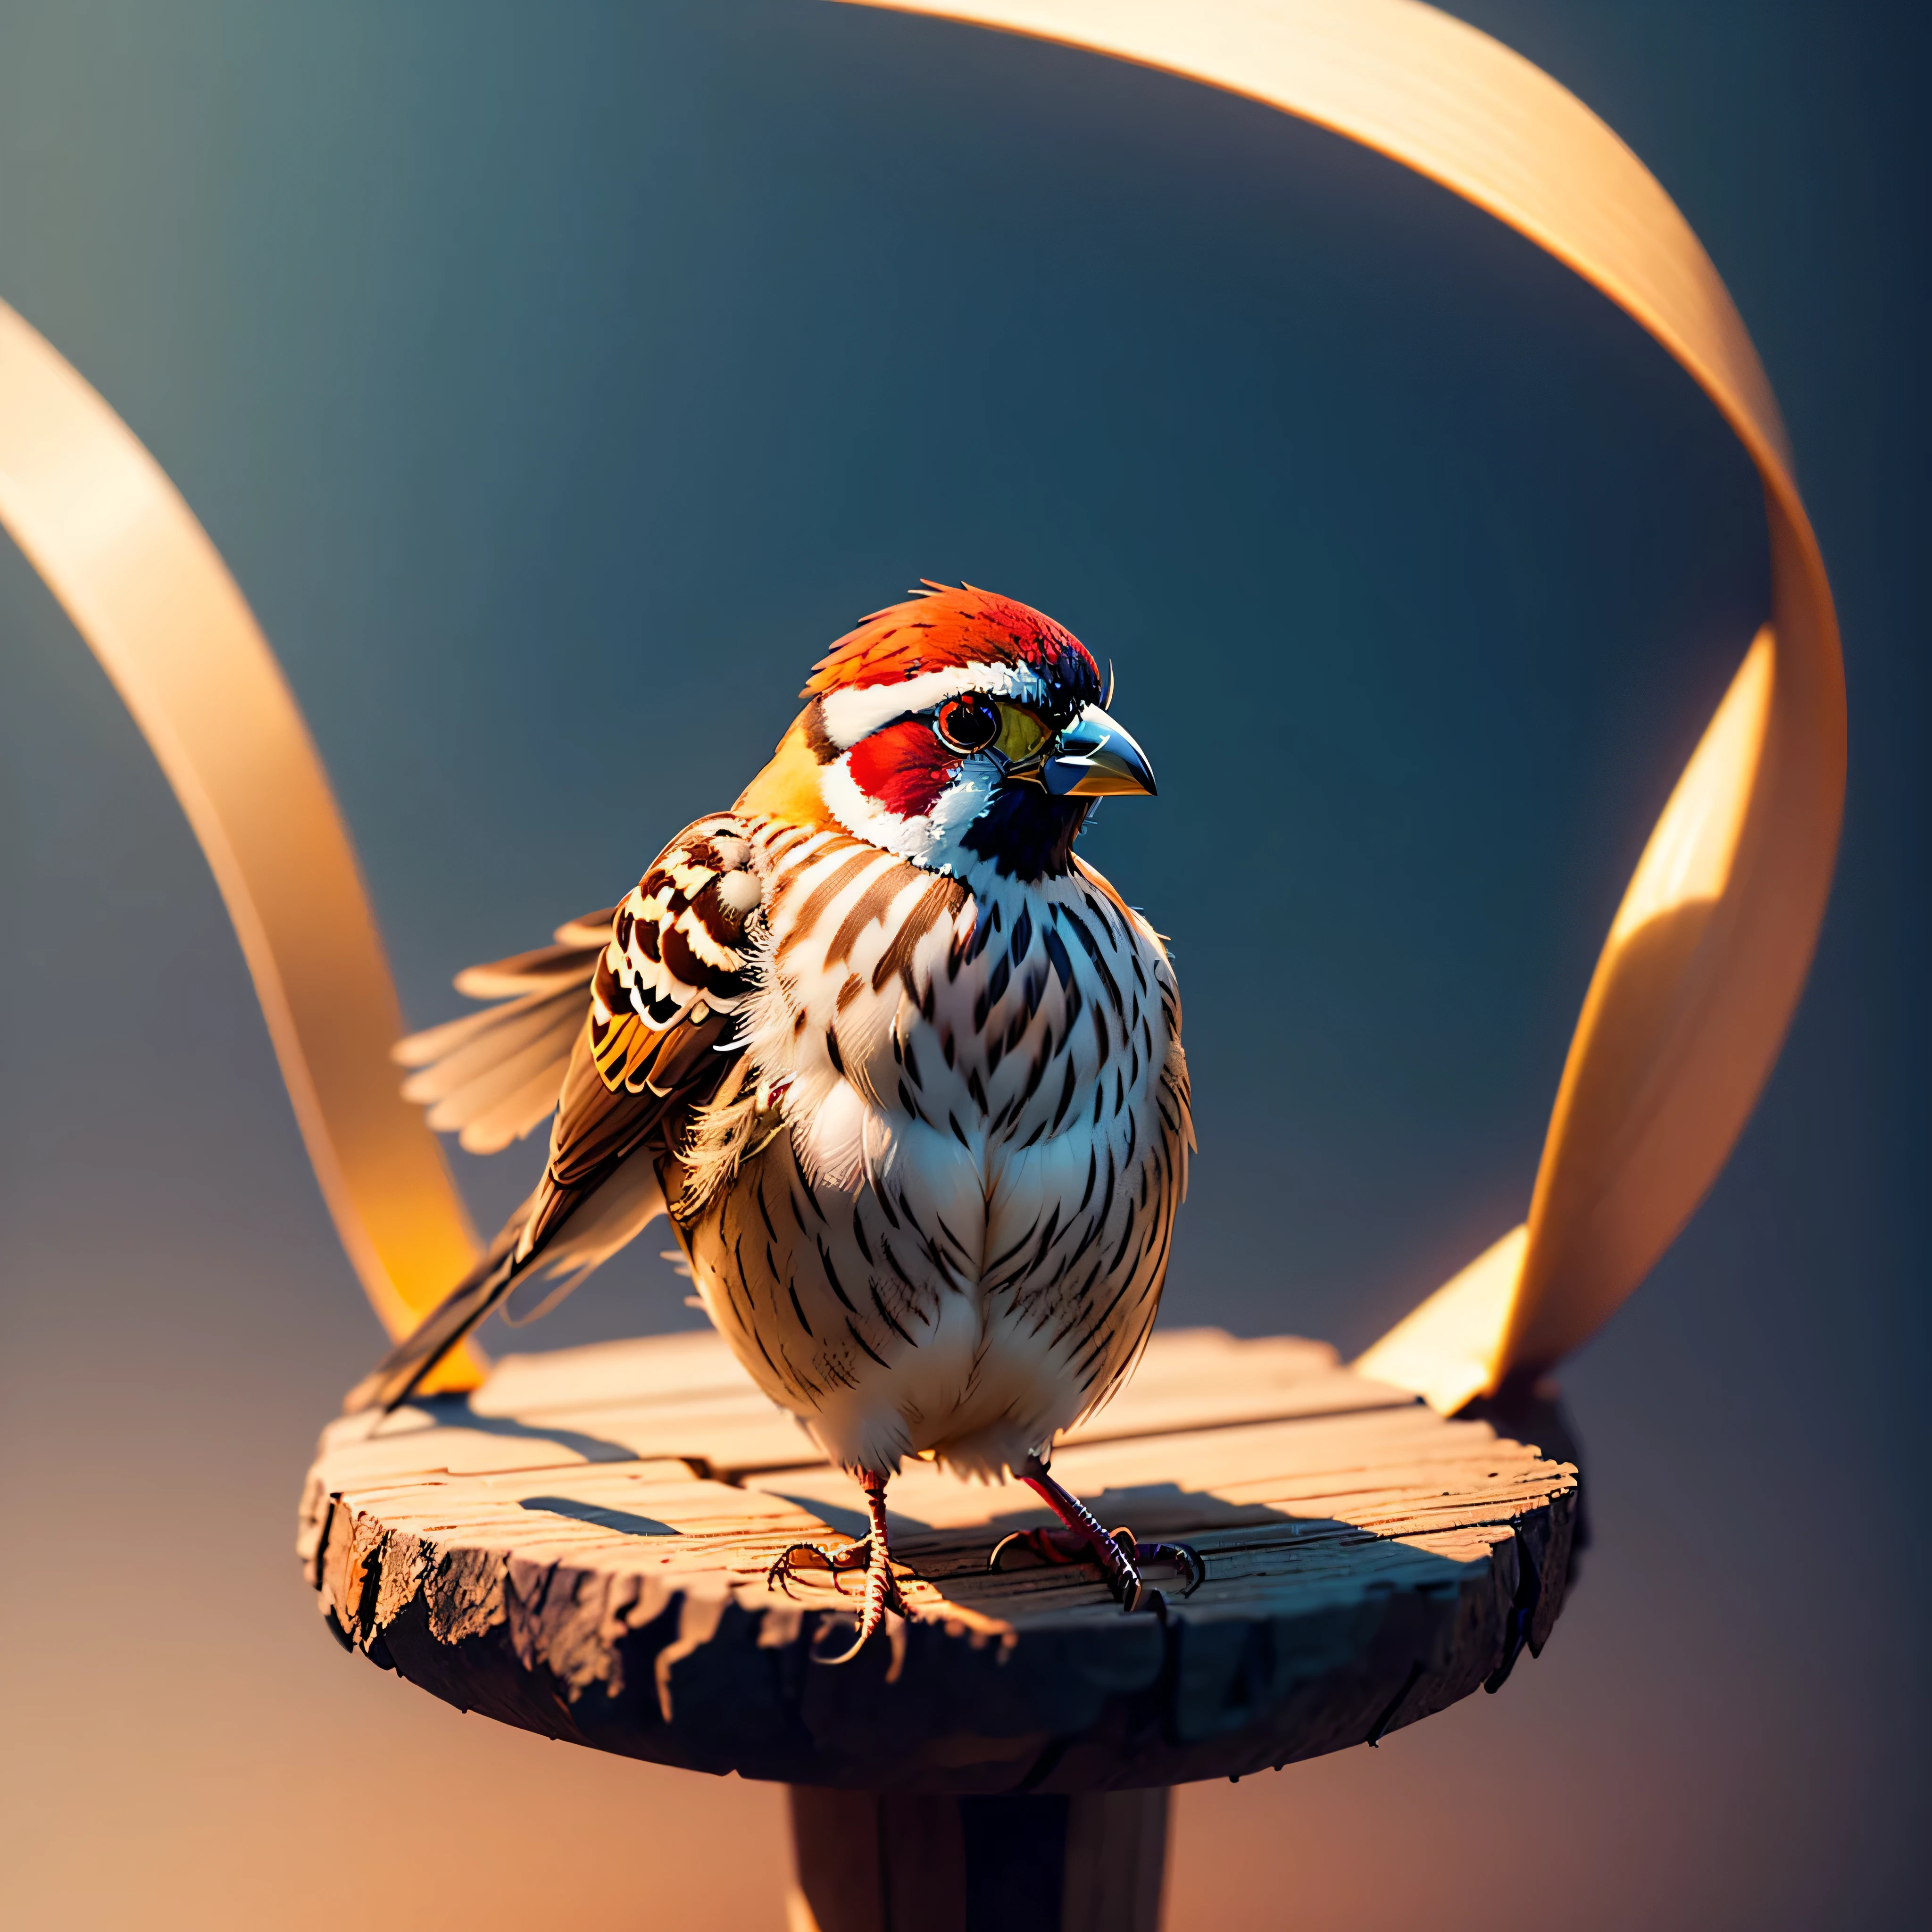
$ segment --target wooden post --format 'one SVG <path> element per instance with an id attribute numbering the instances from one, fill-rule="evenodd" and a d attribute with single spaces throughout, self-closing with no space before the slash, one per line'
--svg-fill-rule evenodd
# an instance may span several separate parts
<path id="1" fill-rule="evenodd" d="M 941 1796 L 791 1786 L 789 1795 L 796 1875 L 788 1894 L 788 1932 L 1158 1932 L 1170 1817 L 1167 1788 L 1064 1795 Z"/>

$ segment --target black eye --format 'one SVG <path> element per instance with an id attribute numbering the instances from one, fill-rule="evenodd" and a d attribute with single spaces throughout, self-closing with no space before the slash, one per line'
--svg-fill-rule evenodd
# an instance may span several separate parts
<path id="1" fill-rule="evenodd" d="M 999 736 L 1000 725 L 998 708 L 992 700 L 980 694 L 971 694 L 946 700 L 939 706 L 934 721 L 935 732 L 950 748 L 964 754 L 984 750 Z"/>

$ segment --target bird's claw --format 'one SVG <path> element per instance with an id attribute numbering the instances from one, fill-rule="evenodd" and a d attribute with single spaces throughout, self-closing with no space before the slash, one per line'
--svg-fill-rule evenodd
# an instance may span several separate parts
<path id="1" fill-rule="evenodd" d="M 1142 1573 L 1144 1566 L 1170 1564 L 1184 1580 L 1183 1598 L 1191 1596 L 1206 1576 L 1205 1564 L 1190 1544 L 1138 1541 L 1130 1529 L 1118 1528 L 1102 1538 L 1091 1538 L 1071 1528 L 1054 1528 L 1016 1532 L 1001 1539 L 988 1556 L 988 1572 L 998 1574 L 1006 1570 L 1010 1553 L 1024 1550 L 1043 1564 L 1063 1565 L 1092 1563 L 1099 1565 L 1110 1592 L 1126 1611 L 1134 1611 L 1160 1593 L 1147 1590 Z"/>
<path id="2" fill-rule="evenodd" d="M 1137 1560 L 1143 1564 L 1160 1563 L 1170 1564 L 1184 1580 L 1183 1599 L 1190 1597 L 1206 1579 L 1205 1562 L 1191 1544 L 1158 1542 L 1137 1546 Z"/>
<path id="3" fill-rule="evenodd" d="M 842 1577 L 844 1572 L 862 1569 L 866 1574 L 858 1630 L 853 1643 L 839 1655 L 815 1660 L 832 1664 L 845 1663 L 857 1654 L 881 1624 L 887 1611 L 910 1621 L 913 1616 L 886 1552 L 867 1538 L 837 1551 L 812 1544 L 796 1543 L 779 1554 L 767 1570 L 767 1586 L 794 1596 L 791 1586 L 802 1568 L 828 1570 L 833 1588 L 844 1595 Z"/>
<path id="4" fill-rule="evenodd" d="M 1006 1559 L 1010 1552 L 1021 1550 L 1030 1552 L 1041 1564 L 1065 1566 L 1091 1559 L 1093 1552 L 1087 1539 L 1074 1532 L 1062 1528 L 1035 1528 L 1012 1532 L 1000 1540 L 987 1558 L 988 1574 L 1002 1574 L 1007 1568 Z"/>
<path id="5" fill-rule="evenodd" d="M 820 1545 L 802 1542 L 791 1544 L 772 1562 L 766 1573 L 767 1588 L 782 1590 L 788 1596 L 794 1594 L 790 1586 L 801 1565 L 800 1558 L 814 1558 L 813 1565 L 830 1571 L 833 1587 L 842 1594 L 842 1572 L 868 1568 L 871 1555 L 871 1541 L 868 1537 L 839 1550 L 830 1550 Z"/>

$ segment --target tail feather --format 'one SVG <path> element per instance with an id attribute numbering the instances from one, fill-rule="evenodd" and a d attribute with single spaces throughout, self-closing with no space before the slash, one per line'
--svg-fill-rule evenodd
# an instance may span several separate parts
<path id="1" fill-rule="evenodd" d="M 656 1171 L 650 1160 L 635 1155 L 589 1187 L 560 1187 L 548 1177 L 513 1214 L 480 1262 L 346 1398 L 346 1413 L 377 1407 L 387 1412 L 408 1400 L 437 1363 L 494 1310 L 508 1301 L 505 1316 L 518 1326 L 548 1310 L 665 1210 Z"/>
<path id="2" fill-rule="evenodd" d="M 439 1361 L 488 1315 L 514 1285 L 520 1270 L 516 1253 L 518 1224 L 513 1221 L 478 1263 L 412 1333 L 397 1344 L 380 1364 L 350 1390 L 343 1405 L 346 1414 L 376 1408 L 388 1413 L 406 1400 Z"/>

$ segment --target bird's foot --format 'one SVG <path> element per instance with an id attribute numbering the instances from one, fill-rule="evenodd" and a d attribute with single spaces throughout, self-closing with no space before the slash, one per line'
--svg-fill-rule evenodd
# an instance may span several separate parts
<path id="1" fill-rule="evenodd" d="M 865 1574 L 857 1634 L 851 1645 L 838 1656 L 818 1660 L 836 1665 L 854 1658 L 881 1626 L 888 1610 L 909 1622 L 914 1615 L 906 1602 L 890 1560 L 884 1513 L 884 1478 L 868 1475 L 862 1480 L 873 1526 L 870 1534 L 841 1550 L 830 1550 L 815 1544 L 796 1543 L 780 1554 L 767 1570 L 768 1586 L 791 1594 L 790 1585 L 808 1568 L 829 1570 L 834 1588 L 844 1594 L 843 1574 L 862 1569 Z M 895 1636 L 895 1661 L 887 1681 L 896 1677 L 902 1644 Z"/>
<path id="2" fill-rule="evenodd" d="M 1014 1557 L 1028 1554 L 1041 1564 L 1070 1565 L 1091 1563 L 1099 1564 L 1112 1594 L 1130 1611 L 1142 1606 L 1148 1594 L 1144 1572 L 1151 1567 L 1171 1567 L 1183 1584 L 1182 1597 L 1191 1595 L 1205 1577 L 1205 1564 L 1198 1552 L 1186 1544 L 1138 1540 L 1130 1529 L 1119 1528 L 1096 1539 L 1079 1528 L 1061 1527 L 1016 1532 L 1002 1539 L 988 1557 L 988 1572 L 1000 1573 L 1012 1567 Z"/>
<path id="3" fill-rule="evenodd" d="M 841 1550 L 830 1550 L 818 1544 L 800 1542 L 787 1547 L 767 1568 L 767 1586 L 791 1595 L 791 1585 L 806 1568 L 829 1571 L 834 1588 L 843 1593 L 843 1574 L 868 1568 L 872 1542 L 868 1536 Z"/>
<path id="4" fill-rule="evenodd" d="M 842 1572 L 863 1568 L 865 1573 L 857 1632 L 850 1646 L 838 1655 L 816 1660 L 830 1664 L 841 1664 L 854 1659 L 880 1627 L 888 1611 L 910 1621 L 913 1614 L 905 1600 L 883 1537 L 869 1538 L 842 1551 L 831 1553 L 812 1545 L 794 1545 L 776 1561 L 770 1574 L 783 1587 L 796 1574 L 796 1560 L 802 1552 L 829 1564 L 835 1587 L 843 1593 Z"/>
<path id="5" fill-rule="evenodd" d="M 1190 1595 L 1205 1578 L 1205 1565 L 1196 1551 L 1186 1544 L 1141 1543 L 1126 1528 L 1107 1532 L 1089 1510 L 1051 1475 L 1044 1460 L 1030 1454 L 1018 1474 L 1060 1519 L 1060 1528 L 1020 1532 L 1002 1540 L 989 1556 L 989 1570 L 1000 1569 L 1004 1555 L 1016 1548 L 1025 1548 L 1048 1562 L 1096 1562 L 1111 1593 L 1128 1612 L 1147 1606 L 1165 1614 L 1165 1600 L 1158 1591 L 1148 1590 L 1142 1574 L 1142 1565 L 1171 1564 L 1184 1584 L 1183 1596 Z"/>

